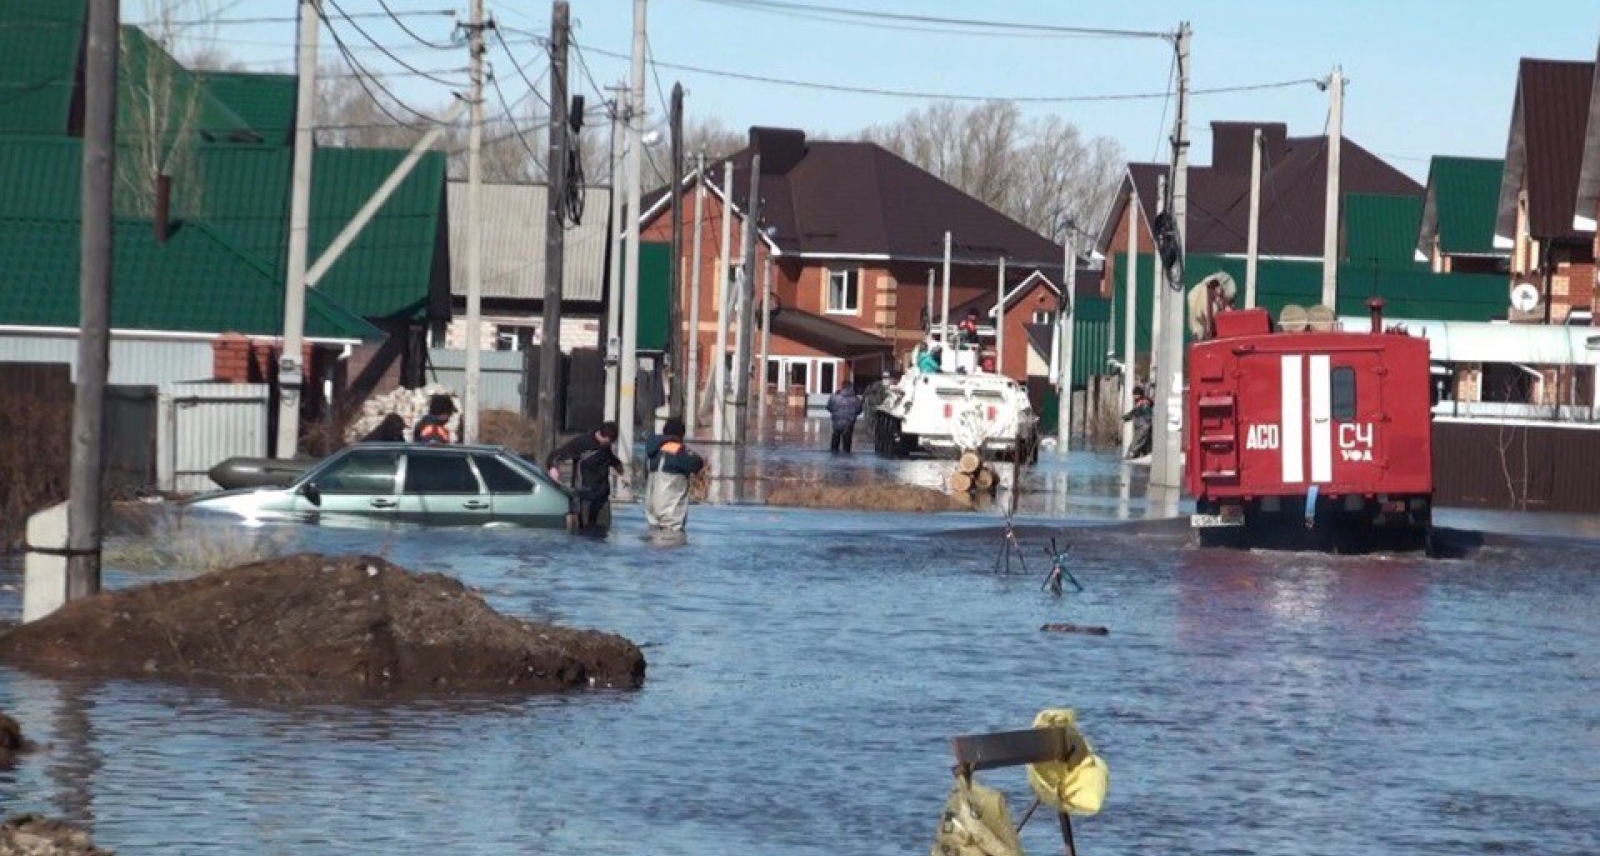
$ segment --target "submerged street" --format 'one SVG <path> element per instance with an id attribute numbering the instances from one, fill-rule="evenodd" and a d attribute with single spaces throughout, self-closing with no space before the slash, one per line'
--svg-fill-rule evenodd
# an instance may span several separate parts
<path id="1" fill-rule="evenodd" d="M 1600 848 L 1600 719 L 1589 691 L 1600 676 L 1600 543 L 1564 537 L 1491 538 L 1471 561 L 1196 551 L 1174 521 L 1112 522 L 1147 514 L 1136 484 L 1121 498 L 1122 467 L 1113 459 L 1075 452 L 1065 463 L 1048 452 L 1024 478 L 1022 537 L 1028 570 L 995 574 L 1000 534 L 996 513 L 902 515 L 724 505 L 695 506 L 687 545 L 652 546 L 637 508 L 618 508 L 616 529 L 602 542 L 536 531 L 297 531 L 297 549 L 381 554 L 406 567 L 457 575 L 508 614 L 619 632 L 643 644 L 650 668 L 643 690 L 500 700 L 306 706 L 241 700 L 216 691 L 148 682 L 61 682 L 0 669 L 0 707 L 16 715 L 45 749 L 0 772 L 0 803 L 8 812 L 41 811 L 89 824 L 98 842 L 123 854 L 295 853 L 902 854 L 927 850 L 949 782 L 951 735 L 1025 727 L 1039 708 L 1071 705 L 1113 774 L 1105 812 L 1077 823 L 1081 852 L 1376 854 L 1502 852 L 1588 855 Z M 937 482 L 943 463 L 847 459 L 792 448 L 752 450 L 743 472 L 752 493 L 776 479 Z M 1071 570 L 1086 589 L 1056 598 L 1041 589 L 1049 533 L 1071 542 Z M 997 770 L 980 778 L 1007 791 L 1019 816 L 1030 800 L 1021 770 Z M 1033 821 L 1023 835 L 1030 853 L 1059 849 L 1053 823 Z M 1048 621 L 1107 626 L 1105 638 L 1039 632 Z M 18 618 L 20 571 L 7 570 L 4 619 Z M 137 584 L 148 574 L 112 573 L 111 586 Z"/>

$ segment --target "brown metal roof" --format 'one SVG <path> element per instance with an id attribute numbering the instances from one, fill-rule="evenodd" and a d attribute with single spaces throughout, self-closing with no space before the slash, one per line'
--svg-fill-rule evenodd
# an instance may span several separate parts
<path id="1" fill-rule="evenodd" d="M 1588 241 L 1590 236 L 1574 230 L 1572 222 L 1584 152 L 1585 135 L 1595 75 L 1595 63 L 1546 60 L 1523 58 L 1520 65 L 1516 96 L 1506 153 L 1506 169 L 1501 188 L 1495 235 L 1511 239 L 1515 228 L 1517 199 L 1525 183 L 1527 191 L 1529 231 L 1536 239 Z"/>
<path id="2" fill-rule="evenodd" d="M 839 357 L 852 358 L 889 352 L 893 351 L 893 344 L 890 340 L 816 314 L 789 307 L 773 308 L 771 315 L 772 332 L 789 339 Z"/>
<path id="3" fill-rule="evenodd" d="M 956 261 L 990 263 L 1003 254 L 1015 265 L 1060 270 L 1062 247 L 874 143 L 839 141 L 806 141 L 801 132 L 753 127 L 749 146 L 729 158 L 734 165 L 733 203 L 740 212 L 748 206 L 750 157 L 757 148 L 764 153 L 760 189 L 762 200 L 761 221 L 780 253 L 825 256 L 854 255 L 881 256 L 896 260 L 932 261 L 942 257 L 944 231 L 951 231 Z M 647 196 L 640 204 L 648 219 L 658 216 L 663 189 Z M 723 161 L 707 167 L 709 183 L 721 188 Z"/>
<path id="4" fill-rule="evenodd" d="M 1600 214 L 1600 56 L 1597 56 L 1589 104 L 1587 128 L 1584 140 L 1575 215 L 1595 220 Z"/>
<path id="5" fill-rule="evenodd" d="M 1322 255 L 1326 184 L 1327 137 L 1280 137 L 1277 123 L 1213 122 L 1219 148 L 1215 157 L 1225 166 L 1189 167 L 1187 249 L 1189 253 L 1220 254 L 1245 253 L 1248 242 L 1249 184 L 1248 151 L 1241 157 L 1234 149 L 1241 139 L 1248 148 L 1254 135 L 1239 133 L 1241 125 L 1252 130 L 1258 123 L 1264 130 L 1260 247 L 1262 255 L 1315 257 Z M 1354 193 L 1421 197 L 1423 186 L 1346 137 L 1341 144 L 1340 177 L 1341 197 Z M 1170 172 L 1165 164 L 1130 163 L 1123 187 L 1124 196 L 1131 182 L 1138 194 L 1145 219 L 1154 220 L 1158 180 Z M 1122 252 L 1124 248 L 1107 246 L 1120 218 L 1126 216 L 1125 206 L 1115 204 L 1102 231 L 1099 248 L 1102 253 Z M 1237 169 L 1242 159 L 1245 171 Z"/>

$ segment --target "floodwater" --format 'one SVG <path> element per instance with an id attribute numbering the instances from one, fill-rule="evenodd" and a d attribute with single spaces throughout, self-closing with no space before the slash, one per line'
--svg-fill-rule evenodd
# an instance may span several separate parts
<path id="1" fill-rule="evenodd" d="M 382 705 L 260 706 L 201 689 L 132 682 L 60 683 L 0 669 L 0 703 L 46 748 L 0 774 L 0 812 L 41 811 L 83 821 L 118 854 L 560 853 L 565 854 L 924 854 L 950 784 L 949 736 L 1027 726 L 1039 708 L 1071 705 L 1113 773 L 1105 812 L 1076 824 L 1080 852 L 1190 854 L 1600 854 L 1600 544 L 1577 537 L 1494 539 L 1469 561 L 1191 550 L 1180 526 L 1138 519 L 1160 514 L 1117 461 L 1077 452 L 1026 472 L 1020 497 L 1025 567 L 996 574 L 1001 534 L 992 515 L 892 515 L 720 505 L 695 507 L 686 546 L 649 545 L 637 508 L 619 508 L 617 529 L 604 542 L 520 531 L 303 532 L 308 547 L 381 553 L 406 566 L 457 574 L 508 613 L 618 631 L 643 644 L 651 665 L 644 689 L 538 698 Z M 752 497 L 774 479 L 939 481 L 940 467 L 786 449 L 760 451 L 715 488 Z M 1043 591 L 1045 519 L 1055 518 L 1084 591 L 1056 598 Z M 1023 836 L 1030 853 L 1060 852 L 1054 823 L 1036 817 Z M 1021 770 L 979 774 L 1010 793 L 1018 814 L 1029 802 Z M 1040 633 L 1045 622 L 1105 625 L 1105 638 Z M 19 600 L 13 590 L 0 597 L 0 618 L 15 619 Z M 1558 521 L 1550 530 L 1587 536 L 1585 521 Z M 1515 531 L 1529 518 L 1480 518 Z"/>

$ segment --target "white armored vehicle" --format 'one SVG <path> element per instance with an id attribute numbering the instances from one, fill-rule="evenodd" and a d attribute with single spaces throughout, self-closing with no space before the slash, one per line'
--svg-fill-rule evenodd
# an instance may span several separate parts
<path id="1" fill-rule="evenodd" d="M 1019 454 L 1024 461 L 1032 461 L 1037 455 L 1037 420 L 1024 387 L 1006 376 L 981 370 L 978 366 L 978 351 L 974 348 L 945 348 L 940 372 L 923 372 L 914 367 L 907 370 L 899 382 L 889 387 L 886 396 L 873 414 L 874 448 L 879 455 L 901 457 L 919 452 L 953 458 L 965 451 L 977 451 L 989 458 L 1007 458 Z"/>

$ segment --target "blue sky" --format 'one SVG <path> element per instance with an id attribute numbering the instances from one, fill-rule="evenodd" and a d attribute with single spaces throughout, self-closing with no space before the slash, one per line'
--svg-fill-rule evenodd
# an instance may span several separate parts
<path id="1" fill-rule="evenodd" d="M 1600 32 L 1600 7 L 1591 0 L 1538 0 L 1518 3 L 1405 0 L 1182 2 L 1175 0 L 957 2 L 953 0 L 817 0 L 826 5 L 940 16 L 1135 30 L 1169 30 L 1187 18 L 1194 28 L 1193 85 L 1197 88 L 1227 87 L 1325 76 L 1336 63 L 1347 75 L 1346 135 L 1420 179 L 1432 153 L 1502 157 L 1519 56 L 1593 61 Z M 999 38 L 857 25 L 734 7 L 715 0 L 651 0 L 649 33 L 655 59 L 765 76 L 891 89 L 1006 97 L 1166 92 L 1172 51 L 1161 41 L 1108 38 Z M 827 92 L 659 69 L 663 89 L 680 79 L 688 90 L 687 111 L 717 116 L 733 129 L 761 123 L 840 134 L 900 116 L 921 100 Z M 1322 133 L 1327 110 L 1326 95 L 1309 84 L 1284 89 L 1196 96 L 1192 113 L 1195 162 L 1209 161 L 1209 120 L 1285 120 L 1295 136 Z M 1118 139 L 1134 160 L 1155 156 L 1172 109 L 1160 99 L 1025 106 L 1027 114 L 1060 113 L 1088 133 Z M 629 51 L 632 0 L 573 0 L 572 13 L 587 66 L 603 85 L 626 77 L 628 62 L 598 53 Z M 215 45 L 255 68 L 291 68 L 295 25 L 286 21 L 214 27 Z M 386 20 L 357 17 L 357 22 L 413 65 L 427 69 L 461 69 L 466 51 L 436 52 L 418 45 Z M 541 0 L 485 0 L 491 13 L 506 28 L 548 33 L 550 6 Z M 293 0 L 185 0 L 220 10 L 227 20 L 293 15 Z M 444 102 L 450 87 L 413 77 L 391 77 L 396 92 L 418 107 Z M 527 90 L 499 45 L 489 52 L 510 102 Z M 453 26 L 448 16 L 420 15 L 404 18 L 420 35 L 443 41 Z M 509 32 L 511 53 L 536 78 L 543 65 L 535 45 Z M 396 11 L 466 9 L 466 0 L 387 0 Z M 379 12 L 379 0 L 330 0 L 350 14 Z M 364 47 L 356 54 L 377 70 L 398 71 L 397 64 Z M 124 0 L 125 19 L 139 21 L 149 0 Z M 335 22 L 348 44 L 363 43 L 347 22 Z M 662 103 L 652 79 L 649 103 L 658 111 Z"/>

